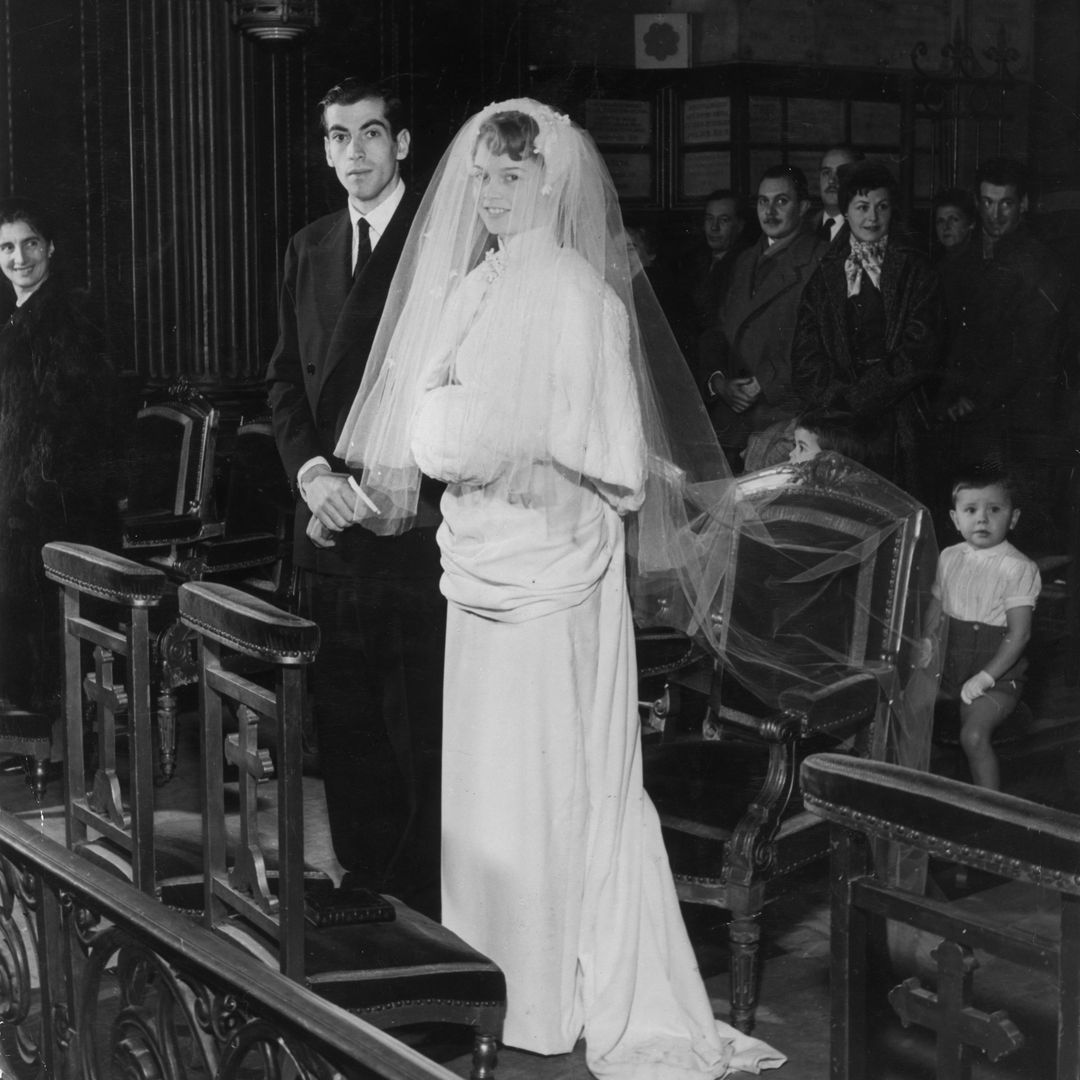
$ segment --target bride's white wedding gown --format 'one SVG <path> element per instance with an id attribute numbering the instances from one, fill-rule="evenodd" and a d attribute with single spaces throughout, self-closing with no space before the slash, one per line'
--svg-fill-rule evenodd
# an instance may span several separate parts
<path id="1" fill-rule="evenodd" d="M 448 480 L 439 535 L 449 604 L 443 746 L 443 921 L 500 965 L 508 981 L 505 1044 L 544 1054 L 566 1053 L 584 1036 L 588 1068 L 596 1075 L 646 1080 L 686 1080 L 778 1066 L 784 1056 L 714 1018 L 680 912 L 655 810 L 643 790 L 633 629 L 624 566 L 624 513 L 638 509 L 645 475 L 643 441 L 626 351 L 626 311 L 578 257 L 553 246 L 517 266 L 512 240 L 497 274 L 482 266 L 462 286 L 468 312 L 455 314 L 455 326 L 467 328 L 454 352 L 452 385 L 435 386 L 418 409 L 412 448 L 423 471 Z M 481 343 L 504 339 L 489 321 L 498 318 L 501 286 L 516 273 L 557 276 L 560 286 L 556 312 L 519 331 L 552 335 L 550 382 L 566 389 L 566 414 L 547 430 L 548 460 L 534 475 L 536 501 L 506 490 L 499 451 L 499 396 L 508 389 L 481 385 L 492 369 Z M 491 403 L 483 440 L 466 440 L 454 419 L 464 400 L 473 411 L 479 394 Z M 584 438 L 588 446 L 579 479 L 558 467 L 563 443 Z M 580 414 L 573 387 L 584 371 L 595 381 Z M 603 325 L 601 352 L 588 328 Z"/>

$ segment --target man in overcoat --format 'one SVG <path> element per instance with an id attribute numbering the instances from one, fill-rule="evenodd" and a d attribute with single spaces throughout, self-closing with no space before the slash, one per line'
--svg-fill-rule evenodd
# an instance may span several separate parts
<path id="1" fill-rule="evenodd" d="M 703 387 L 719 440 L 736 469 L 751 434 L 794 416 L 795 406 L 791 389 L 791 348 L 800 296 L 828 244 L 806 227 L 809 204 L 806 177 L 797 167 L 782 165 L 767 168 L 758 186 L 757 213 L 763 236 L 738 256 L 716 328 L 703 334 L 699 351 L 702 370 L 708 372 Z"/>

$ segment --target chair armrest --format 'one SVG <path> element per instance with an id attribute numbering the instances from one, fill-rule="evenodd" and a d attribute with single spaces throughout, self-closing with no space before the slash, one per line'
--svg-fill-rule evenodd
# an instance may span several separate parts
<path id="1" fill-rule="evenodd" d="M 195 517 L 160 514 L 130 518 L 122 523 L 123 543 L 124 549 L 190 544 L 213 537 L 222 535 L 224 527 L 220 522 L 204 522 Z"/>
<path id="2" fill-rule="evenodd" d="M 807 809 L 833 823 L 878 838 L 898 841 L 934 855 L 1013 879 L 1051 886 L 1060 891 L 1080 896 L 1080 816 L 1006 794 L 905 767 L 831 754 L 810 755 L 801 766 L 801 789 Z"/>
<path id="3" fill-rule="evenodd" d="M 779 707 L 785 714 L 798 717 L 801 729 L 801 738 L 815 734 L 846 734 L 863 726 L 875 717 L 880 697 L 880 684 L 873 672 L 857 671 L 821 686 L 811 685 L 793 688 L 782 692 L 779 697 Z"/>
<path id="4" fill-rule="evenodd" d="M 819 680 L 779 691 L 777 708 L 770 707 L 743 688 L 725 680 L 724 688 L 711 694 L 713 708 L 720 721 L 745 729 L 770 742 L 798 741 L 821 733 L 841 737 L 861 729 L 874 718 L 880 699 L 880 684 L 873 672 L 839 668 L 834 679 L 823 684 Z"/>

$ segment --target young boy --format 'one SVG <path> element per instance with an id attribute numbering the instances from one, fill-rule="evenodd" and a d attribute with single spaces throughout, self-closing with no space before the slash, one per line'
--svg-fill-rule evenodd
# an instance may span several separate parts
<path id="1" fill-rule="evenodd" d="M 925 667 L 930 661 L 935 637 L 945 642 L 938 699 L 960 699 L 961 741 L 975 785 L 1000 789 L 999 764 L 990 740 L 995 729 L 1013 712 L 1019 700 L 1027 664 L 1023 654 L 1031 634 L 1033 609 L 1042 586 L 1038 567 L 1005 539 L 1021 514 L 1014 504 L 1014 484 L 1006 471 L 996 466 L 980 466 L 958 475 L 952 489 L 953 507 L 949 514 L 963 541 L 941 551 L 920 657 Z M 941 615 L 948 617 L 941 627 Z"/>
<path id="2" fill-rule="evenodd" d="M 794 447 L 787 459 L 792 463 L 810 460 L 822 451 L 831 450 L 857 461 L 863 461 L 867 453 L 866 442 L 855 428 L 854 421 L 849 414 L 823 410 L 811 410 L 803 413 L 794 420 Z"/>

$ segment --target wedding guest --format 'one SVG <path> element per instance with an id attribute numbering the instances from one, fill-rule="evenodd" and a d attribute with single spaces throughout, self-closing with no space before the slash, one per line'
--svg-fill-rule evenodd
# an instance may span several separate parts
<path id="1" fill-rule="evenodd" d="M 120 474 L 116 378 L 102 351 L 100 336 L 62 277 L 63 246 L 50 212 L 32 199 L 13 197 L 0 200 L 0 269 L 6 279 L 11 314 L 0 329 L 0 706 L 52 712 L 59 708 L 62 670 L 55 587 L 45 580 L 41 559 L 42 544 L 59 539 L 109 548 L 119 544 L 117 505 Z"/>
<path id="2" fill-rule="evenodd" d="M 952 188 L 941 191 L 934 196 L 932 207 L 935 241 L 936 239 L 935 261 L 939 263 L 943 259 L 956 258 L 964 252 L 970 242 L 977 220 L 974 200 L 970 192 L 961 188 Z"/>
<path id="3" fill-rule="evenodd" d="M 800 299 L 828 245 L 803 225 L 810 205 L 805 175 L 796 167 L 780 165 L 767 168 L 758 184 L 756 209 L 762 232 L 761 238 L 739 255 L 717 327 L 703 335 L 699 346 L 699 374 L 717 435 L 735 469 L 740 469 L 752 436 L 778 424 L 782 426 L 794 417 L 798 405 L 792 393 L 791 351 Z M 791 442 L 776 448 L 776 461 L 785 459 Z M 751 469 L 776 462 L 761 460 L 747 466 Z"/>
<path id="4" fill-rule="evenodd" d="M 897 181 L 886 165 L 868 159 L 842 173 L 839 201 L 845 212 L 845 228 L 829 248 L 802 295 L 791 354 L 794 392 L 804 409 L 823 408 L 850 412 L 859 423 L 877 429 L 866 463 L 917 498 L 925 484 L 924 467 L 919 456 L 930 438 L 930 424 L 925 385 L 938 369 L 945 305 L 937 275 L 899 225 Z"/>

